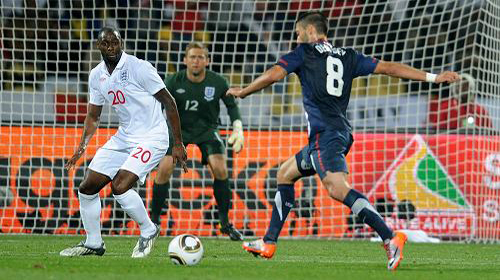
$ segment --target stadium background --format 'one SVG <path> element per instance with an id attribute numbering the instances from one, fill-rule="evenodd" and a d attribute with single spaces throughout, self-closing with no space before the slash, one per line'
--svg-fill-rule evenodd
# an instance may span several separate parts
<path id="1" fill-rule="evenodd" d="M 182 69 L 183 47 L 192 40 L 202 41 L 209 47 L 212 61 L 209 68 L 225 75 L 233 86 L 244 85 L 275 63 L 279 57 L 294 47 L 294 20 L 299 12 L 311 9 L 323 10 L 330 21 L 329 39 L 337 46 L 351 47 L 380 59 L 402 62 L 434 73 L 450 70 L 471 74 L 475 79 L 475 89 L 469 93 L 477 103 L 488 111 L 492 126 L 484 127 L 467 124 L 458 128 L 445 124 L 436 128 L 429 120 L 434 109 L 432 104 L 453 96 L 454 90 L 447 86 L 435 86 L 378 76 L 357 79 L 354 85 L 348 115 L 354 126 L 355 144 L 349 156 L 352 186 L 367 194 L 389 223 L 396 228 L 421 229 L 441 239 L 464 241 L 500 241 L 500 92 L 498 82 L 500 78 L 500 4 L 496 1 L 245 1 L 2 1 L 1 47 L 0 214 L 0 231 L 7 233 L 48 233 L 67 234 L 82 233 L 83 229 L 79 216 L 76 189 L 93 154 L 115 130 L 118 118 L 108 108 L 104 110 L 100 128 L 77 170 L 68 172 L 62 168 L 78 143 L 86 110 L 88 73 L 101 59 L 94 42 L 98 31 L 103 25 L 115 25 L 121 30 L 127 52 L 152 62 L 162 75 Z M 291 76 L 261 93 L 240 101 L 246 132 L 246 147 L 240 155 L 229 154 L 234 194 L 234 206 L 230 216 L 234 224 L 248 237 L 263 235 L 269 220 L 279 164 L 306 144 L 306 124 L 301 106 L 300 86 L 296 77 Z M 163 219 L 162 230 L 170 235 L 185 232 L 206 236 L 217 235 L 214 202 L 211 193 L 211 175 L 201 165 L 198 151 L 190 148 L 189 174 L 174 173 L 170 194 L 170 206 Z M 328 198 L 317 178 L 307 178 L 297 184 L 297 205 L 283 231 L 285 236 L 301 237 L 367 238 L 373 234 L 351 217 L 348 209 Z M 138 234 L 138 229 L 115 203 L 108 187 L 100 193 L 103 200 L 102 229 L 109 234 Z M 149 204 L 152 184 L 149 179 L 146 185 L 136 188 Z M 226 134 L 229 120 L 222 111 L 221 128 Z M 450 110 L 436 113 L 455 117 Z M 458 115 L 460 124 L 469 115 Z M 176 224 L 168 227 L 169 219 Z"/>

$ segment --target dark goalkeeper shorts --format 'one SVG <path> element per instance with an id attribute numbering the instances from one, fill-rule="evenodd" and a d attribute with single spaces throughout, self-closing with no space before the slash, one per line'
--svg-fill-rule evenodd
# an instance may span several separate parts
<path id="1" fill-rule="evenodd" d="M 303 148 L 300 152 L 295 155 L 298 168 L 301 173 L 304 177 L 313 175 L 317 172 L 322 180 L 326 175 L 326 172 L 329 171 L 333 173 L 338 172 L 342 172 L 349 173 L 347 164 L 346 157 L 352 145 L 353 141 L 352 134 L 348 131 L 325 130 L 310 137 L 308 145 Z"/>
<path id="2" fill-rule="evenodd" d="M 208 157 L 213 154 L 225 154 L 225 147 L 221 140 L 217 139 L 212 139 L 214 140 L 211 140 L 196 144 L 190 143 L 184 143 L 187 149 L 187 147 L 192 144 L 197 146 L 201 152 L 202 156 L 202 164 L 207 166 L 208 162 Z M 172 150 L 171 146 L 170 146 L 167 151 L 166 155 L 172 155 Z"/>

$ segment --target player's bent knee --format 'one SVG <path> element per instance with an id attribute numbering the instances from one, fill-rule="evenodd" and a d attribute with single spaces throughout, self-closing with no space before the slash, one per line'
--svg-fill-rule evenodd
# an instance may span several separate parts
<path id="1" fill-rule="evenodd" d="M 220 154 L 212 154 L 208 156 L 208 164 L 210 168 L 215 179 L 220 180 L 224 180 L 228 178 L 228 174 L 225 155 Z"/>
<path id="2" fill-rule="evenodd" d="M 111 185 L 112 193 L 115 195 L 119 195 L 124 193 L 136 185 L 136 183 L 139 179 L 137 175 L 128 171 L 120 170 L 113 180 Z"/>
<path id="3" fill-rule="evenodd" d="M 92 195 L 97 193 L 110 182 L 110 178 L 105 175 L 100 174 L 90 170 L 87 174 L 82 183 L 78 186 L 78 191 L 83 194 Z"/>
<path id="4" fill-rule="evenodd" d="M 78 192 L 83 194 L 92 195 L 91 191 L 88 185 L 84 183 L 86 181 L 82 182 L 78 188 Z"/>
<path id="5" fill-rule="evenodd" d="M 278 185 L 279 184 L 291 184 L 295 183 L 296 180 L 297 182 L 297 178 L 300 178 L 300 174 L 297 169 L 297 171 L 290 170 L 285 164 L 278 169 L 277 178 Z"/>
<path id="6" fill-rule="evenodd" d="M 221 167 L 217 167 L 213 168 L 213 174 L 215 179 L 219 180 L 223 180 L 227 179 L 228 175 L 227 168 L 224 167 L 226 166 L 219 166 Z"/>
<path id="7" fill-rule="evenodd" d="M 350 187 L 346 180 L 344 175 L 339 173 L 335 173 L 335 174 L 328 175 L 327 177 L 323 179 L 323 184 L 331 197 L 339 201 L 343 201 L 344 198 L 350 189 Z"/>
<path id="8" fill-rule="evenodd" d="M 325 185 L 325 186 L 330 196 L 331 197 L 336 200 L 340 202 L 342 202 L 345 196 L 345 191 L 339 187 L 332 184 Z"/>
<path id="9" fill-rule="evenodd" d="M 164 184 L 168 182 L 173 173 L 174 167 L 173 162 L 173 158 L 170 156 L 166 156 L 160 163 L 158 167 L 156 176 L 154 180 L 156 184 Z"/>
<path id="10" fill-rule="evenodd" d="M 114 180 L 111 187 L 113 195 L 120 195 L 128 191 L 132 186 L 128 184 L 127 184 L 123 181 L 114 182 Z"/>
<path id="11" fill-rule="evenodd" d="M 286 175 L 286 171 L 284 171 L 284 169 L 280 167 L 277 174 L 277 179 L 278 183 L 289 183 L 290 180 L 288 179 Z"/>
<path id="12" fill-rule="evenodd" d="M 335 192 L 335 185 L 331 182 L 323 182 L 324 187 L 327 189 L 328 193 L 331 196 L 329 197 L 335 198 L 336 193 Z"/>
<path id="13" fill-rule="evenodd" d="M 158 184 L 166 184 L 169 180 L 172 175 L 173 171 L 174 170 L 167 169 L 163 169 L 159 168 L 155 177 L 154 182 Z"/>
<path id="14" fill-rule="evenodd" d="M 96 189 L 98 188 L 92 184 L 87 180 L 84 180 L 80 185 L 78 188 L 78 191 L 83 194 L 90 195 L 96 194 L 100 191 Z"/>

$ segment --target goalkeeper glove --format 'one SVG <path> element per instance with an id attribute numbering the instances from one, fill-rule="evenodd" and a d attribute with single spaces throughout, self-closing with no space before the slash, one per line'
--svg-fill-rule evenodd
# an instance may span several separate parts
<path id="1" fill-rule="evenodd" d="M 233 128 L 232 133 L 228 140 L 228 142 L 236 153 L 239 153 L 243 147 L 244 141 L 243 129 L 241 120 L 235 120 L 233 123 Z"/>

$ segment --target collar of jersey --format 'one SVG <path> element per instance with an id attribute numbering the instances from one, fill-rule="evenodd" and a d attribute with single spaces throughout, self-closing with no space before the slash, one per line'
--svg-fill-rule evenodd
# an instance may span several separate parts
<path id="1" fill-rule="evenodd" d="M 128 54 L 126 54 L 123 50 L 122 53 L 120 60 L 115 69 L 120 69 L 122 68 L 124 64 L 127 59 Z"/>
<path id="2" fill-rule="evenodd" d="M 118 63 L 113 72 L 114 73 L 116 69 L 121 69 L 125 63 L 126 60 L 129 55 L 123 51 L 122 50 L 122 55 L 121 55 L 119 63 Z M 105 73 L 110 76 L 113 75 L 108 72 L 105 62 L 104 64 L 103 62 L 103 68 L 102 68 Z"/>

